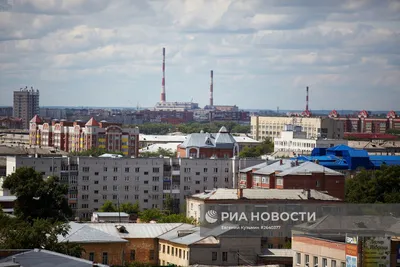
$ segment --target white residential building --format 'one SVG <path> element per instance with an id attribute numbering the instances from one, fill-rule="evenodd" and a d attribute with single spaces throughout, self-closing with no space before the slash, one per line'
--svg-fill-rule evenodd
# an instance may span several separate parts
<path id="1" fill-rule="evenodd" d="M 310 154 L 314 148 L 328 148 L 339 145 L 348 145 L 348 141 L 343 139 L 314 138 L 307 138 L 307 133 L 303 131 L 301 126 L 285 125 L 284 129 L 281 133 L 280 137 L 274 137 L 274 152 L 287 152 L 291 157 L 291 154 Z"/>
<path id="2" fill-rule="evenodd" d="M 62 183 L 68 184 L 69 188 L 68 200 L 70 205 L 79 217 L 90 218 L 91 214 L 99 209 L 107 199 L 117 204 L 118 200 L 122 203 L 127 202 L 134 203 L 138 201 L 141 209 L 163 208 L 163 201 L 169 193 L 174 200 L 174 207 L 178 212 L 184 205 L 185 197 L 216 188 L 236 188 L 239 170 L 260 163 L 262 159 L 198 159 L 154 158 L 112 158 L 78 157 L 39 158 L 31 157 L 7 157 L 7 175 L 11 174 L 19 167 L 33 167 L 45 177 L 54 175 L 59 177 Z M 11 195 L 8 191 L 4 190 L 4 195 Z"/>

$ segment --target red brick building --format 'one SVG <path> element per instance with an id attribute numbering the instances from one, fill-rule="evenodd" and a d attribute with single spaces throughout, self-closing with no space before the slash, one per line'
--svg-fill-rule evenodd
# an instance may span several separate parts
<path id="1" fill-rule="evenodd" d="M 194 133 L 188 136 L 188 137 L 182 144 L 178 145 L 177 150 L 177 156 L 183 158 L 187 157 L 198 158 L 208 158 L 212 157 L 221 158 L 231 158 L 234 156 L 238 156 L 239 152 L 239 146 L 234 137 L 229 133 L 225 127 L 221 127 L 218 133 Z"/>
<path id="2" fill-rule="evenodd" d="M 87 123 L 80 121 L 70 122 L 63 120 L 59 121 L 53 120 L 51 124 L 42 121 L 40 117 L 36 115 L 30 122 L 30 144 L 36 146 L 53 147 L 68 152 L 79 152 L 95 148 L 99 148 L 114 152 L 121 152 L 126 156 L 138 156 L 139 142 L 139 128 L 121 128 L 122 124 L 110 123 L 105 121 L 97 122 L 93 117 Z"/>
<path id="3" fill-rule="evenodd" d="M 359 112 L 358 116 L 342 116 L 334 109 L 329 115 L 330 118 L 344 122 L 344 132 L 347 133 L 386 133 L 387 130 L 391 129 L 395 129 L 400 130 L 400 117 L 393 111 L 388 112 L 386 118 L 370 117 L 370 114 L 364 110 Z"/>
<path id="4" fill-rule="evenodd" d="M 276 162 L 268 165 L 265 165 L 260 164 L 240 171 L 239 187 L 244 188 L 286 189 L 313 189 L 326 192 L 330 195 L 344 200 L 345 188 L 345 176 L 341 173 L 312 162 L 303 162 L 288 160 L 280 160 Z"/>
<path id="5" fill-rule="evenodd" d="M 5 128 L 8 129 L 22 129 L 23 127 L 23 120 L 19 118 L 9 117 L 0 117 L 0 126 Z"/>

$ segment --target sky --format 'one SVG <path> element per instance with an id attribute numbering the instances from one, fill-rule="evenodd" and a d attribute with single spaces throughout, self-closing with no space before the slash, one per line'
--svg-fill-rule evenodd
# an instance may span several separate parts
<path id="1" fill-rule="evenodd" d="M 295 0 L 139 0 L 8 0 L 10 6 L 0 11 L 0 106 L 12 106 L 12 92 L 26 86 L 40 89 L 40 106 L 64 106 L 151 107 L 160 100 L 162 69 L 162 48 L 166 47 L 166 101 L 193 101 L 203 106 L 209 104 L 210 70 L 214 70 L 214 105 L 237 105 L 241 108 L 252 109 L 292 109 L 301 110 L 305 108 L 306 85 L 310 88 L 310 109 L 399 110 L 400 97 L 400 0 Z"/>

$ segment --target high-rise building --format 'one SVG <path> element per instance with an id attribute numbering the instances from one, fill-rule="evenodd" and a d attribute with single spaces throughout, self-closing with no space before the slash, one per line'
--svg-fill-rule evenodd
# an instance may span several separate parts
<path id="1" fill-rule="evenodd" d="M 29 129 L 29 123 L 32 117 L 39 114 L 39 90 L 31 88 L 26 87 L 21 89 L 18 91 L 14 91 L 13 110 L 13 116 L 22 119 L 23 123 L 23 129 Z"/>

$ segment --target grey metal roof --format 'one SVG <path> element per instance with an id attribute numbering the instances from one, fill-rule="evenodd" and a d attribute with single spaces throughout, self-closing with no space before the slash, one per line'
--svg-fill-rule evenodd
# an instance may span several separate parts
<path id="1" fill-rule="evenodd" d="M 324 234 L 335 234 L 347 232 L 349 233 L 352 232 L 365 233 L 377 231 L 381 231 L 393 236 L 400 236 L 400 219 L 392 216 L 374 216 L 370 215 L 358 216 L 346 216 L 332 215 L 328 215 L 316 220 L 314 223 L 310 222 L 298 225 L 293 227 L 292 230 L 296 230 L 312 232 Z"/>
<path id="2" fill-rule="evenodd" d="M 129 217 L 129 214 L 128 214 L 124 212 L 119 212 L 121 213 L 117 212 L 95 212 L 92 214 L 96 214 L 100 217 L 120 217 L 118 216 L 125 217 Z"/>
<path id="3" fill-rule="evenodd" d="M 266 160 L 266 161 L 256 165 L 245 168 L 240 170 L 240 172 L 248 172 L 253 170 L 254 169 L 260 169 L 272 164 L 278 161 L 276 160 Z"/>
<path id="4" fill-rule="evenodd" d="M 258 174 L 269 175 L 276 172 L 277 171 L 283 171 L 290 168 L 294 168 L 292 166 L 292 160 L 284 159 L 280 160 L 278 160 L 278 161 L 272 164 L 266 166 L 254 172 L 254 174 Z M 282 165 L 281 166 L 280 161 L 282 161 Z"/>
<path id="5" fill-rule="evenodd" d="M 70 228 L 68 235 L 64 237 L 60 235 L 58 238 L 59 242 L 83 243 L 123 243 L 128 241 L 117 236 L 115 236 L 85 224 L 81 224 L 73 222 L 69 222 Z"/>
<path id="6" fill-rule="evenodd" d="M 11 256 L 0 260 L 1 263 L 7 262 L 11 262 L 14 257 L 19 264 L 24 267 L 92 267 L 93 263 L 90 261 L 66 255 L 46 250 L 34 249 L 23 253 L 17 254 Z M 108 267 L 108 265 L 98 264 L 98 266 L 103 267 Z"/>
<path id="7" fill-rule="evenodd" d="M 287 169 L 276 175 L 276 176 L 297 175 L 312 175 L 312 173 L 323 173 L 326 175 L 338 175 L 343 176 L 343 174 L 313 162 L 304 162 L 297 166 Z"/>
<path id="8" fill-rule="evenodd" d="M 196 133 L 190 134 L 186 140 L 179 146 L 185 148 L 192 147 L 215 148 L 228 148 L 226 149 L 233 148 L 236 142 L 235 138 L 222 127 L 218 133 Z"/>
<path id="9" fill-rule="evenodd" d="M 264 249 L 261 251 L 261 255 L 258 256 L 260 257 L 293 257 L 294 253 L 293 250 L 289 249 Z"/>
<path id="10" fill-rule="evenodd" d="M 183 224 L 181 223 L 122 223 L 89 223 L 85 225 L 87 225 L 98 230 L 113 236 L 121 238 L 155 238 Z M 117 230 L 116 225 L 124 226 L 128 233 L 121 233 Z"/>
<path id="11" fill-rule="evenodd" d="M 264 199 L 301 200 L 307 200 L 307 193 L 302 189 L 243 189 L 243 197 L 246 199 Z M 235 200 L 239 199 L 237 189 L 230 189 L 220 188 L 210 192 L 195 194 L 190 197 L 200 199 L 207 200 Z M 336 201 L 341 199 L 333 197 L 329 195 L 316 190 L 310 190 L 311 198 L 321 200 L 329 200 Z"/>

